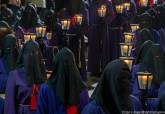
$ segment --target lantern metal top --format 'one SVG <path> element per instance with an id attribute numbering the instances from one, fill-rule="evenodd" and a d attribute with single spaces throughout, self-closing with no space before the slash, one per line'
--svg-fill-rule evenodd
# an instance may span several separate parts
<path id="1" fill-rule="evenodd" d="M 125 60 L 134 60 L 136 58 L 132 57 L 120 57 L 120 59 Z"/>
<path id="2" fill-rule="evenodd" d="M 137 75 L 152 75 L 152 73 L 146 72 L 137 72 Z"/>
<path id="3" fill-rule="evenodd" d="M 132 43 L 120 43 L 120 45 L 124 45 L 131 46 L 134 44 Z"/>

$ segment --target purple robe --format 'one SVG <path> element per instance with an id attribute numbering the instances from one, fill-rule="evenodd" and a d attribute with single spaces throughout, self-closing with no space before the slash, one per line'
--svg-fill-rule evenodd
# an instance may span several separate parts
<path id="1" fill-rule="evenodd" d="M 146 110 L 152 111 L 156 111 L 158 106 L 159 100 L 159 98 L 157 98 L 158 94 L 158 88 L 160 87 L 156 86 L 153 82 L 151 85 L 150 91 L 149 89 L 148 94 L 149 97 L 146 101 L 147 106 Z M 132 94 L 138 98 L 140 98 L 141 94 L 141 91 L 139 90 L 137 78 L 137 72 L 139 71 L 140 67 L 141 64 L 138 64 L 133 66 L 132 75 L 131 84 L 130 84 L 131 86 Z"/>
<path id="2" fill-rule="evenodd" d="M 165 93 L 165 82 L 163 82 L 160 86 L 158 93 L 158 98 L 161 98 Z"/>
<path id="3" fill-rule="evenodd" d="M 25 72 L 24 68 L 19 68 L 21 69 L 17 69 L 10 72 L 9 77 L 7 83 L 5 95 L 6 94 L 5 98 L 6 97 L 5 101 L 4 110 L 4 114 L 35 114 L 35 111 L 31 110 L 30 105 L 29 105 L 31 100 L 29 99 L 31 99 L 32 91 L 32 87 L 30 86 L 28 86 L 26 79 Z"/>
<path id="4" fill-rule="evenodd" d="M 88 105 L 87 104 L 81 114 L 106 114 L 101 106 L 94 100 L 92 100 Z M 141 101 L 140 103 L 139 99 L 132 95 L 130 95 L 130 99 L 132 104 L 132 110 L 135 111 L 141 111 L 142 110 Z"/>
<path id="5" fill-rule="evenodd" d="M 57 96 L 55 95 L 53 90 L 46 84 L 42 84 L 40 88 L 39 94 L 38 97 L 38 102 L 36 114 L 66 114 L 66 112 L 65 108 L 63 104 Z M 81 92 L 80 97 L 80 102 L 77 106 L 79 110 L 80 113 L 81 111 L 89 101 L 89 98 L 87 90 L 85 90 Z"/>
<path id="6" fill-rule="evenodd" d="M 142 64 L 136 64 L 138 65 L 134 65 L 132 71 L 131 87 L 132 93 L 134 96 L 139 97 L 141 93 L 141 91 L 139 90 L 137 78 L 137 72 L 141 71 L 140 70 L 140 68 Z M 148 94 L 151 98 L 152 97 L 156 98 L 158 95 L 158 91 L 159 87 L 153 83 L 152 83 L 149 92 L 148 90 Z"/>
<path id="7" fill-rule="evenodd" d="M 5 69 L 4 63 L 2 58 L 0 58 L 0 93 L 5 93 L 5 90 L 8 77 L 8 74 Z"/>

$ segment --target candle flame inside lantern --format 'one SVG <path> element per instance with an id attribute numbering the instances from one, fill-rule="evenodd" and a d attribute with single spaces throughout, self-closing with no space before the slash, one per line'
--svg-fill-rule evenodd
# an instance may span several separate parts
<path id="1" fill-rule="evenodd" d="M 130 6 L 131 6 L 130 2 L 127 2 L 123 3 L 124 7 L 126 10 L 130 10 Z"/>
<path id="2" fill-rule="evenodd" d="M 131 43 L 133 41 L 134 35 L 133 33 L 123 33 L 124 35 L 125 43 Z"/>
<path id="3" fill-rule="evenodd" d="M 122 13 L 123 12 L 123 8 L 124 8 L 123 4 L 120 4 L 115 6 L 117 14 L 118 13 Z"/>
<path id="4" fill-rule="evenodd" d="M 83 18 L 82 14 L 77 14 L 73 17 L 75 17 L 75 22 L 79 25 L 83 24 L 82 23 Z"/>
<path id="5" fill-rule="evenodd" d="M 130 24 L 131 28 L 131 31 L 134 32 L 140 28 L 139 25 L 140 24 Z"/>
<path id="6" fill-rule="evenodd" d="M 98 9 L 98 13 L 100 17 L 105 17 L 107 8 L 106 7 L 105 5 L 101 5 L 100 9 L 99 7 Z"/>
<path id="7" fill-rule="evenodd" d="M 62 30 L 69 30 L 69 28 L 71 23 L 70 19 L 63 19 L 65 20 L 61 20 Z"/>
<path id="8" fill-rule="evenodd" d="M 148 0 L 140 0 L 140 6 L 142 6 L 146 7 L 148 4 Z"/>
<path id="9" fill-rule="evenodd" d="M 150 88 L 153 78 L 152 74 L 147 72 L 139 72 L 137 73 L 138 77 L 138 82 L 140 90 L 141 89 L 148 90 Z"/>

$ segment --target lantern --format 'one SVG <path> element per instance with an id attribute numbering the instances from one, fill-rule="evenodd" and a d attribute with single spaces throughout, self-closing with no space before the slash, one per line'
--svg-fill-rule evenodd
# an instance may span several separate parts
<path id="1" fill-rule="evenodd" d="M 26 42 L 30 40 L 30 33 L 25 33 L 24 36 L 24 42 Z"/>
<path id="2" fill-rule="evenodd" d="M 69 19 L 63 19 L 62 21 L 61 19 L 62 30 L 69 30 L 71 22 L 71 20 Z"/>
<path id="3" fill-rule="evenodd" d="M 46 26 L 39 26 L 41 27 L 36 27 L 36 31 L 37 37 L 44 37 L 46 32 Z"/>
<path id="4" fill-rule="evenodd" d="M 105 5 L 100 5 L 102 6 L 98 8 L 97 11 L 99 16 L 101 17 L 105 17 L 107 9 Z"/>
<path id="5" fill-rule="evenodd" d="M 123 4 L 124 7 L 127 11 L 130 10 L 130 6 L 131 6 L 130 2 L 126 2 L 124 3 Z"/>
<path id="6" fill-rule="evenodd" d="M 118 13 L 122 13 L 123 12 L 123 8 L 124 8 L 123 4 L 118 4 L 116 5 L 115 6 L 117 14 Z"/>
<path id="7" fill-rule="evenodd" d="M 48 32 L 47 35 L 48 40 L 51 40 L 52 38 L 52 32 Z"/>
<path id="8" fill-rule="evenodd" d="M 147 7 L 148 5 L 148 0 L 140 0 L 139 3 L 140 6 Z"/>
<path id="9" fill-rule="evenodd" d="M 121 52 L 121 56 L 126 57 L 130 57 L 131 56 L 132 46 L 134 44 L 130 43 L 120 43 Z"/>
<path id="10" fill-rule="evenodd" d="M 139 25 L 140 24 L 130 24 L 131 28 L 131 31 L 134 32 L 140 28 Z"/>
<path id="11" fill-rule="evenodd" d="M 75 18 L 75 22 L 77 25 L 81 25 L 82 24 L 83 16 L 82 14 L 77 14 L 73 17 Z"/>
<path id="12" fill-rule="evenodd" d="M 124 61 L 128 66 L 131 71 L 132 69 L 132 67 L 134 58 L 132 57 L 120 57 L 120 59 Z"/>
<path id="13" fill-rule="evenodd" d="M 30 39 L 34 41 L 35 41 L 36 37 L 36 34 L 34 33 L 30 33 Z"/>
<path id="14" fill-rule="evenodd" d="M 151 73 L 147 72 L 137 72 L 138 77 L 138 81 L 139 89 L 142 90 L 149 90 L 150 89 L 153 78 L 153 75 Z"/>
<path id="15" fill-rule="evenodd" d="M 125 43 L 131 43 L 133 41 L 134 35 L 133 33 L 125 33 L 127 32 L 123 33 L 124 37 Z"/>

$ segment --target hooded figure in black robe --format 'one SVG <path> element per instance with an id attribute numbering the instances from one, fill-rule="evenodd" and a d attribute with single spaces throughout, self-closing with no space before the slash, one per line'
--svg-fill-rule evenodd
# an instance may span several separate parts
<path id="1" fill-rule="evenodd" d="M 143 28 L 145 29 L 140 30 L 136 35 L 135 49 L 134 52 L 135 50 L 135 55 L 138 56 L 139 56 L 139 51 L 144 42 L 148 40 L 153 41 L 154 41 L 153 37 L 149 30 L 150 29 Z"/>
<path id="2" fill-rule="evenodd" d="M 160 41 L 160 33 L 159 35 L 158 31 L 157 31 L 153 28 L 153 24 L 152 20 L 153 22 L 152 17 L 148 12 L 146 12 L 140 15 L 139 16 L 140 26 L 141 30 L 142 28 L 146 28 L 149 29 L 154 39 L 155 44 L 156 43 L 159 43 Z"/>
<path id="3" fill-rule="evenodd" d="M 21 52 L 18 59 L 17 64 L 17 69 L 14 70 L 10 72 L 10 74 L 9 79 L 8 79 L 5 93 L 6 97 L 4 109 L 5 114 L 24 114 L 22 113 L 29 114 L 34 114 L 35 110 L 34 108 L 33 109 L 31 108 L 35 106 L 31 104 L 35 104 L 37 99 L 34 98 L 37 92 L 38 91 L 33 89 L 35 83 L 36 90 L 39 85 L 40 84 L 44 82 L 46 78 L 46 74 L 44 65 L 42 61 L 42 59 L 41 52 L 37 43 L 30 40 L 25 43 Z"/>
<path id="4" fill-rule="evenodd" d="M 0 30 L 1 28 L 0 33 L 0 93 L 4 93 L 5 91 L 7 81 L 8 77 L 10 71 L 16 68 L 16 63 L 18 54 L 16 38 L 15 37 L 12 33 L 12 31 L 8 24 L 4 21 L 1 21 L 0 23 Z M 1 27 L 6 28 L 6 30 L 3 30 Z"/>
<path id="5" fill-rule="evenodd" d="M 9 25 L 10 26 L 14 29 L 16 24 L 18 20 L 17 20 L 15 15 L 11 9 L 7 8 L 3 8 L 0 15 L 0 20 L 6 21 Z"/>
<path id="6" fill-rule="evenodd" d="M 39 24 L 38 20 L 39 22 L 37 12 L 33 5 L 29 4 L 30 5 L 27 5 L 25 9 L 22 13 L 22 17 L 20 21 L 20 26 L 27 29 L 35 27 Z"/>
<path id="7" fill-rule="evenodd" d="M 133 99 L 130 96 L 130 84 L 131 74 L 129 68 L 126 63 L 121 60 L 114 60 L 106 66 L 104 70 L 101 78 L 92 96 L 92 100 L 94 100 L 86 106 L 82 114 L 122 114 L 122 111 L 127 111 L 136 110 Z M 139 106 L 141 106 L 136 104 L 137 108 Z"/>

